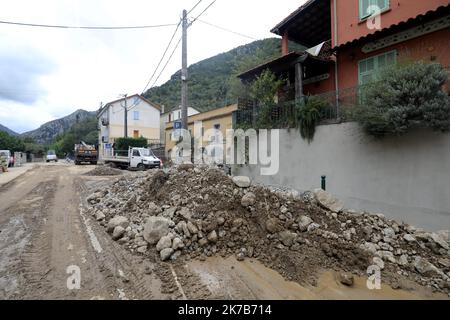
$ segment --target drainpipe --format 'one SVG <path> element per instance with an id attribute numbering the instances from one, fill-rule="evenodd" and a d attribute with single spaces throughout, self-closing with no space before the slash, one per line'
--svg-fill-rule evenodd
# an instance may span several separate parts
<path id="1" fill-rule="evenodd" d="M 336 61 L 335 62 L 335 74 L 336 104 L 336 116 L 338 116 L 339 110 L 339 92 L 338 67 L 338 54 L 339 53 L 335 52 Z M 333 17 L 334 23 L 334 47 L 336 47 L 338 43 L 338 39 L 337 20 L 337 0 L 333 0 L 333 11 L 334 19 Z"/>

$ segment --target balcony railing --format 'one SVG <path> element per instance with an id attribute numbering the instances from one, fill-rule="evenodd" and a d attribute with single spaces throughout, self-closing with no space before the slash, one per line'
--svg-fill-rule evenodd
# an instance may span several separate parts
<path id="1" fill-rule="evenodd" d="M 359 86 L 341 90 L 338 92 L 332 91 L 317 95 L 306 97 L 301 101 L 292 101 L 282 102 L 269 106 L 262 106 L 255 102 L 247 100 L 240 100 L 238 104 L 238 110 L 234 112 L 234 126 L 240 128 L 264 128 L 271 129 L 294 128 L 299 111 L 301 110 L 302 104 L 313 97 L 318 100 L 324 103 L 325 107 L 321 108 L 320 113 L 320 118 L 322 123 L 334 123 L 352 120 L 349 111 L 360 102 L 361 96 L 360 92 L 362 87 Z"/>

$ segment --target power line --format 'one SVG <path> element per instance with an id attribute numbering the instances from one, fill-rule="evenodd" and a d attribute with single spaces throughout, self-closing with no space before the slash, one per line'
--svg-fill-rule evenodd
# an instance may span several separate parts
<path id="1" fill-rule="evenodd" d="M 144 94 L 150 84 L 159 68 L 167 53 L 172 43 L 181 24 L 181 20 L 180 20 L 176 27 L 176 28 L 167 46 L 152 75 L 148 81 L 146 85 L 142 91 Z"/>
<path id="2" fill-rule="evenodd" d="M 113 30 L 136 29 L 159 28 L 173 26 L 177 24 L 165 24 L 153 25 L 131 26 L 81 26 L 59 25 L 38 24 L 30 23 L 17 22 L 5 21 L 0 21 L 0 24 L 4 24 L 21 26 L 32 27 L 50 28 L 71 29 L 78 29 L 101 30 Z"/>
<path id="3" fill-rule="evenodd" d="M 192 20 L 192 22 L 188 25 L 192 25 L 195 22 L 214 4 L 217 0 L 213 0 L 198 16 Z"/>
<path id="4" fill-rule="evenodd" d="M 198 19 L 196 20 L 202 23 L 216 28 L 233 34 L 237 35 L 254 40 L 258 40 L 258 39 L 241 33 L 225 28 L 208 22 Z"/>
<path id="5" fill-rule="evenodd" d="M 159 79 L 162 74 L 165 70 L 172 58 L 175 53 L 181 42 L 182 38 L 181 37 L 178 41 L 178 42 L 168 59 L 166 63 L 156 79 L 155 80 L 151 87 L 152 88 L 154 87 L 156 83 Z"/>
<path id="6" fill-rule="evenodd" d="M 196 7 L 204 0 L 200 0 L 192 7 L 194 8 L 191 8 L 188 12 L 189 15 L 194 9 L 195 11 Z"/>

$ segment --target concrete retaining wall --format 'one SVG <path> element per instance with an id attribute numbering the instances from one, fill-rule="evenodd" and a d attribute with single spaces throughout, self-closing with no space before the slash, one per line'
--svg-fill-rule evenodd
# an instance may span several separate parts
<path id="1" fill-rule="evenodd" d="M 402 137 L 391 137 L 380 140 L 368 136 L 354 123 L 318 126 L 313 143 L 309 144 L 301 138 L 297 130 L 280 130 L 280 170 L 276 176 L 261 176 L 258 166 L 233 167 L 233 175 L 247 175 L 259 182 L 272 185 L 284 185 L 303 191 L 320 187 L 321 175 L 327 175 L 327 190 L 343 200 L 349 209 L 364 210 L 375 213 L 382 213 L 391 218 L 431 230 L 450 229 L 450 134 L 436 133 L 426 129 L 418 129 Z"/>

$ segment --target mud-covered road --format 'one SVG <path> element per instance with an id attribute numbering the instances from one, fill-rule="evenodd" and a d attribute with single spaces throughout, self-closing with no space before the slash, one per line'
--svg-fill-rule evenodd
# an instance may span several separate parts
<path id="1" fill-rule="evenodd" d="M 114 177 L 95 177 L 83 175 L 93 167 L 62 164 L 52 165 L 41 164 L 0 188 L 0 299 L 218 299 L 331 299 L 390 298 L 411 299 L 439 297 L 427 292 L 406 292 L 385 287 L 375 292 L 365 289 L 365 279 L 357 279 L 355 288 L 348 288 L 340 284 L 331 273 L 324 273 L 316 287 L 308 288 L 286 281 L 274 271 L 266 268 L 253 259 L 239 262 L 233 259 L 212 258 L 205 261 L 195 261 L 187 263 L 164 263 L 129 254 L 108 236 L 103 229 L 84 212 L 84 200 L 92 187 L 107 186 Z"/>

